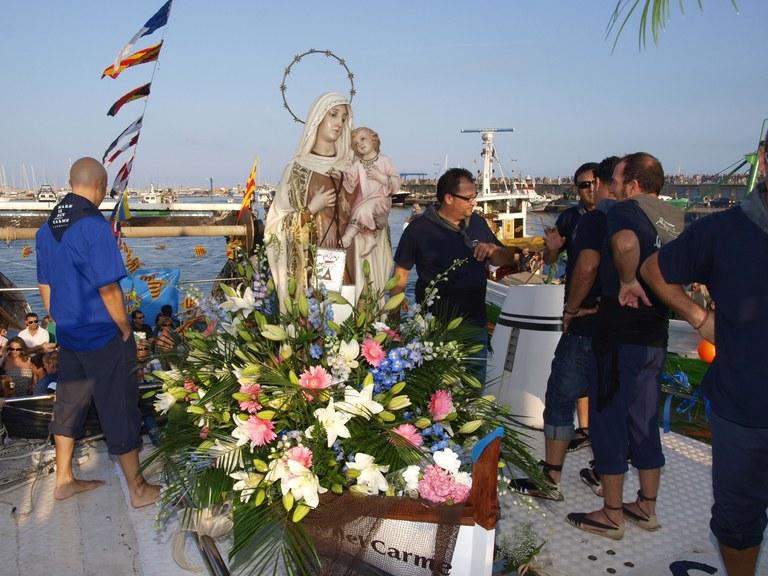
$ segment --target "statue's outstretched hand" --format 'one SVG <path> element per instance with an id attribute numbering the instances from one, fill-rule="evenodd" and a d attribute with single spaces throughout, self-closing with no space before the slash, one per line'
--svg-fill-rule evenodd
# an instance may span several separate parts
<path id="1" fill-rule="evenodd" d="M 336 200 L 336 192 L 332 189 L 320 188 L 310 201 L 307 207 L 310 212 L 314 215 L 326 208 L 335 206 Z"/>

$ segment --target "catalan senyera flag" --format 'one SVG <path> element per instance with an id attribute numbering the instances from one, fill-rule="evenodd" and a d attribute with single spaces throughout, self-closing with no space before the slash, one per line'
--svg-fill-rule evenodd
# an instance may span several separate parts
<path id="1" fill-rule="evenodd" d="M 163 41 L 158 43 L 137 51 L 121 60 L 118 66 L 112 64 L 104 70 L 101 78 L 108 76 L 114 79 L 117 78 L 122 71 L 130 67 L 155 61 L 158 59 L 160 51 L 162 47 Z"/>
<path id="2" fill-rule="evenodd" d="M 257 159 L 255 159 L 248 179 L 246 183 L 246 187 L 240 209 L 236 221 L 238 222 L 245 211 L 250 205 L 255 191 L 256 185 Z"/>
<path id="3" fill-rule="evenodd" d="M 124 152 L 131 147 L 137 144 L 139 138 L 139 134 L 137 133 L 128 141 L 124 144 L 120 148 L 116 150 L 108 157 L 104 163 L 104 167 L 107 168 Z"/>
<path id="4" fill-rule="evenodd" d="M 129 136 L 137 135 L 141 130 L 143 119 L 143 115 L 142 115 L 130 125 L 109 145 L 102 158 L 102 162 L 103 164 L 116 147 L 120 141 Z"/>
<path id="5" fill-rule="evenodd" d="M 117 69 L 122 61 L 127 58 L 133 46 L 141 37 L 149 35 L 167 24 L 169 14 L 172 0 L 168 0 L 142 27 L 120 51 L 115 60 L 113 66 Z"/>
<path id="6" fill-rule="evenodd" d="M 110 108 L 107 113 L 108 116 L 115 116 L 121 107 L 127 103 L 141 98 L 146 97 L 150 94 L 151 82 L 149 82 L 130 91 L 117 100 Z"/>

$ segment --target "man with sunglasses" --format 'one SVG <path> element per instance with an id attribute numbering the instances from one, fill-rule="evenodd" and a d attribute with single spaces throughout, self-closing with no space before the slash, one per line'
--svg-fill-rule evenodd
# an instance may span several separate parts
<path id="1" fill-rule="evenodd" d="M 437 205 L 428 206 L 421 215 L 415 218 L 404 231 L 395 254 L 395 273 L 399 281 L 392 294 L 404 292 L 410 271 L 415 265 L 417 274 L 415 301 L 424 305 L 425 292 L 430 282 L 447 271 L 458 260 L 465 260 L 462 265 L 451 270 L 447 278 L 438 284 L 439 300 L 431 304 L 430 311 L 444 318 L 463 317 L 466 323 L 477 329 L 476 340 L 484 346 L 481 352 L 473 355 L 471 371 L 484 385 L 486 367 L 487 337 L 485 300 L 487 281 L 487 265 L 510 266 L 514 263 L 514 251 L 501 245 L 482 216 L 474 213 L 477 191 L 471 171 L 454 167 L 442 175 L 437 182 Z"/>
<path id="2" fill-rule="evenodd" d="M 70 171 L 71 193 L 55 206 L 47 222 L 36 233 L 37 275 L 41 299 L 57 325 L 57 337 L 60 344 L 58 377 L 53 419 L 50 428 L 56 446 L 56 464 L 55 499 L 62 500 L 99 487 L 103 481 L 78 479 L 73 476 L 72 461 L 75 440 L 83 434 L 83 422 L 93 398 L 109 452 L 116 456 L 125 477 L 132 506 L 139 508 L 153 503 L 159 498 L 159 486 L 148 484 L 139 471 L 139 449 L 142 445 L 137 368 L 137 351 L 119 282 L 126 272 L 112 229 L 98 209 L 106 194 L 107 172 L 99 161 L 92 158 L 81 158 L 74 163 Z"/>
<path id="3" fill-rule="evenodd" d="M 50 339 L 49 331 L 39 328 L 39 319 L 36 313 L 31 312 L 26 314 L 25 323 L 26 327 L 18 333 L 18 336 L 23 339 L 28 348 L 29 355 L 33 355 L 43 350 L 47 350 Z"/>

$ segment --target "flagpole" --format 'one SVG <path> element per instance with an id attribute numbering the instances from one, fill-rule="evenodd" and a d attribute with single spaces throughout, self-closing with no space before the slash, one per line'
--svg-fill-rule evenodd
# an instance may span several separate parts
<path id="1" fill-rule="evenodd" d="M 138 134 L 138 139 L 136 143 L 131 157 L 128 162 L 131 167 L 126 177 L 125 186 L 118 199 L 111 215 L 112 225 L 119 242 L 122 235 L 120 223 L 120 215 L 121 205 L 123 213 L 130 214 L 130 208 L 125 206 L 128 190 L 129 181 L 131 176 L 139 145 L 141 140 L 140 135 L 143 128 L 143 121 L 151 93 L 151 89 L 149 94 L 145 99 L 141 115 L 142 121 L 142 126 Z M 174 5 L 170 2 L 166 23 L 162 28 L 160 42 L 161 48 L 164 44 L 165 34 L 169 26 L 170 16 Z M 150 87 L 152 86 L 162 53 L 162 48 L 155 59 L 149 83 Z"/>
<path id="2" fill-rule="evenodd" d="M 150 80 L 149 82 L 150 86 L 153 84 L 155 75 L 158 67 L 162 52 L 161 49 L 156 60 L 155 60 Z M 151 93 L 151 91 L 145 100 L 141 115 L 142 119 L 145 115 Z M 139 134 L 139 138 L 134 148 L 132 156 L 132 160 L 135 161 L 136 156 L 141 139 Z M 163 46 L 165 46 L 164 41 L 165 33 L 170 26 L 167 25 L 163 27 L 160 40 Z M 170 16 L 173 9 L 173 5 L 171 2 L 168 13 L 168 23 L 170 23 Z M 128 183 L 131 175 L 129 172 L 126 182 L 124 193 L 128 191 Z M 142 120 L 142 130 L 144 126 Z"/>

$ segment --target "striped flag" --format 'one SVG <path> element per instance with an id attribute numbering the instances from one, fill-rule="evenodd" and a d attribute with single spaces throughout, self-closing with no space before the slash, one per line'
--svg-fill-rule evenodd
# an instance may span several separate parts
<path id="1" fill-rule="evenodd" d="M 151 81 L 130 91 L 116 101 L 110 108 L 107 113 L 108 116 L 115 116 L 121 107 L 127 103 L 148 96 L 150 93 Z"/>
<path id="2" fill-rule="evenodd" d="M 142 127 L 143 115 L 142 115 L 130 125 L 109 145 L 102 158 L 102 163 L 106 162 L 106 159 L 112 152 L 123 138 L 130 136 L 138 135 Z"/>
<path id="3" fill-rule="evenodd" d="M 113 64 L 109 66 L 104 70 L 101 78 L 108 76 L 114 79 L 118 77 L 121 72 L 125 69 L 134 66 L 155 61 L 158 59 L 160 51 L 162 47 L 163 41 L 138 51 L 121 60 L 117 67 Z"/>
<path id="4" fill-rule="evenodd" d="M 246 187 L 240 209 L 236 220 L 238 223 L 242 215 L 250 205 L 255 192 L 256 184 L 257 159 L 255 159 L 248 179 L 246 183 Z"/>
<path id="5" fill-rule="evenodd" d="M 121 194 L 126 190 L 129 177 L 132 168 L 132 164 L 134 157 L 132 156 L 129 161 L 126 162 L 117 173 L 110 192 L 110 196 L 113 198 Z"/>
<path id="6" fill-rule="evenodd" d="M 137 144 L 139 137 L 138 132 L 132 139 L 127 142 L 121 147 L 115 151 L 108 157 L 104 163 L 105 168 L 109 167 L 117 158 L 117 157 L 131 147 Z"/>
<path id="7" fill-rule="evenodd" d="M 169 14 L 172 0 L 168 0 L 144 25 L 119 52 L 114 62 L 113 66 L 117 69 L 122 61 L 127 58 L 133 46 L 141 37 L 149 35 L 167 24 Z"/>

